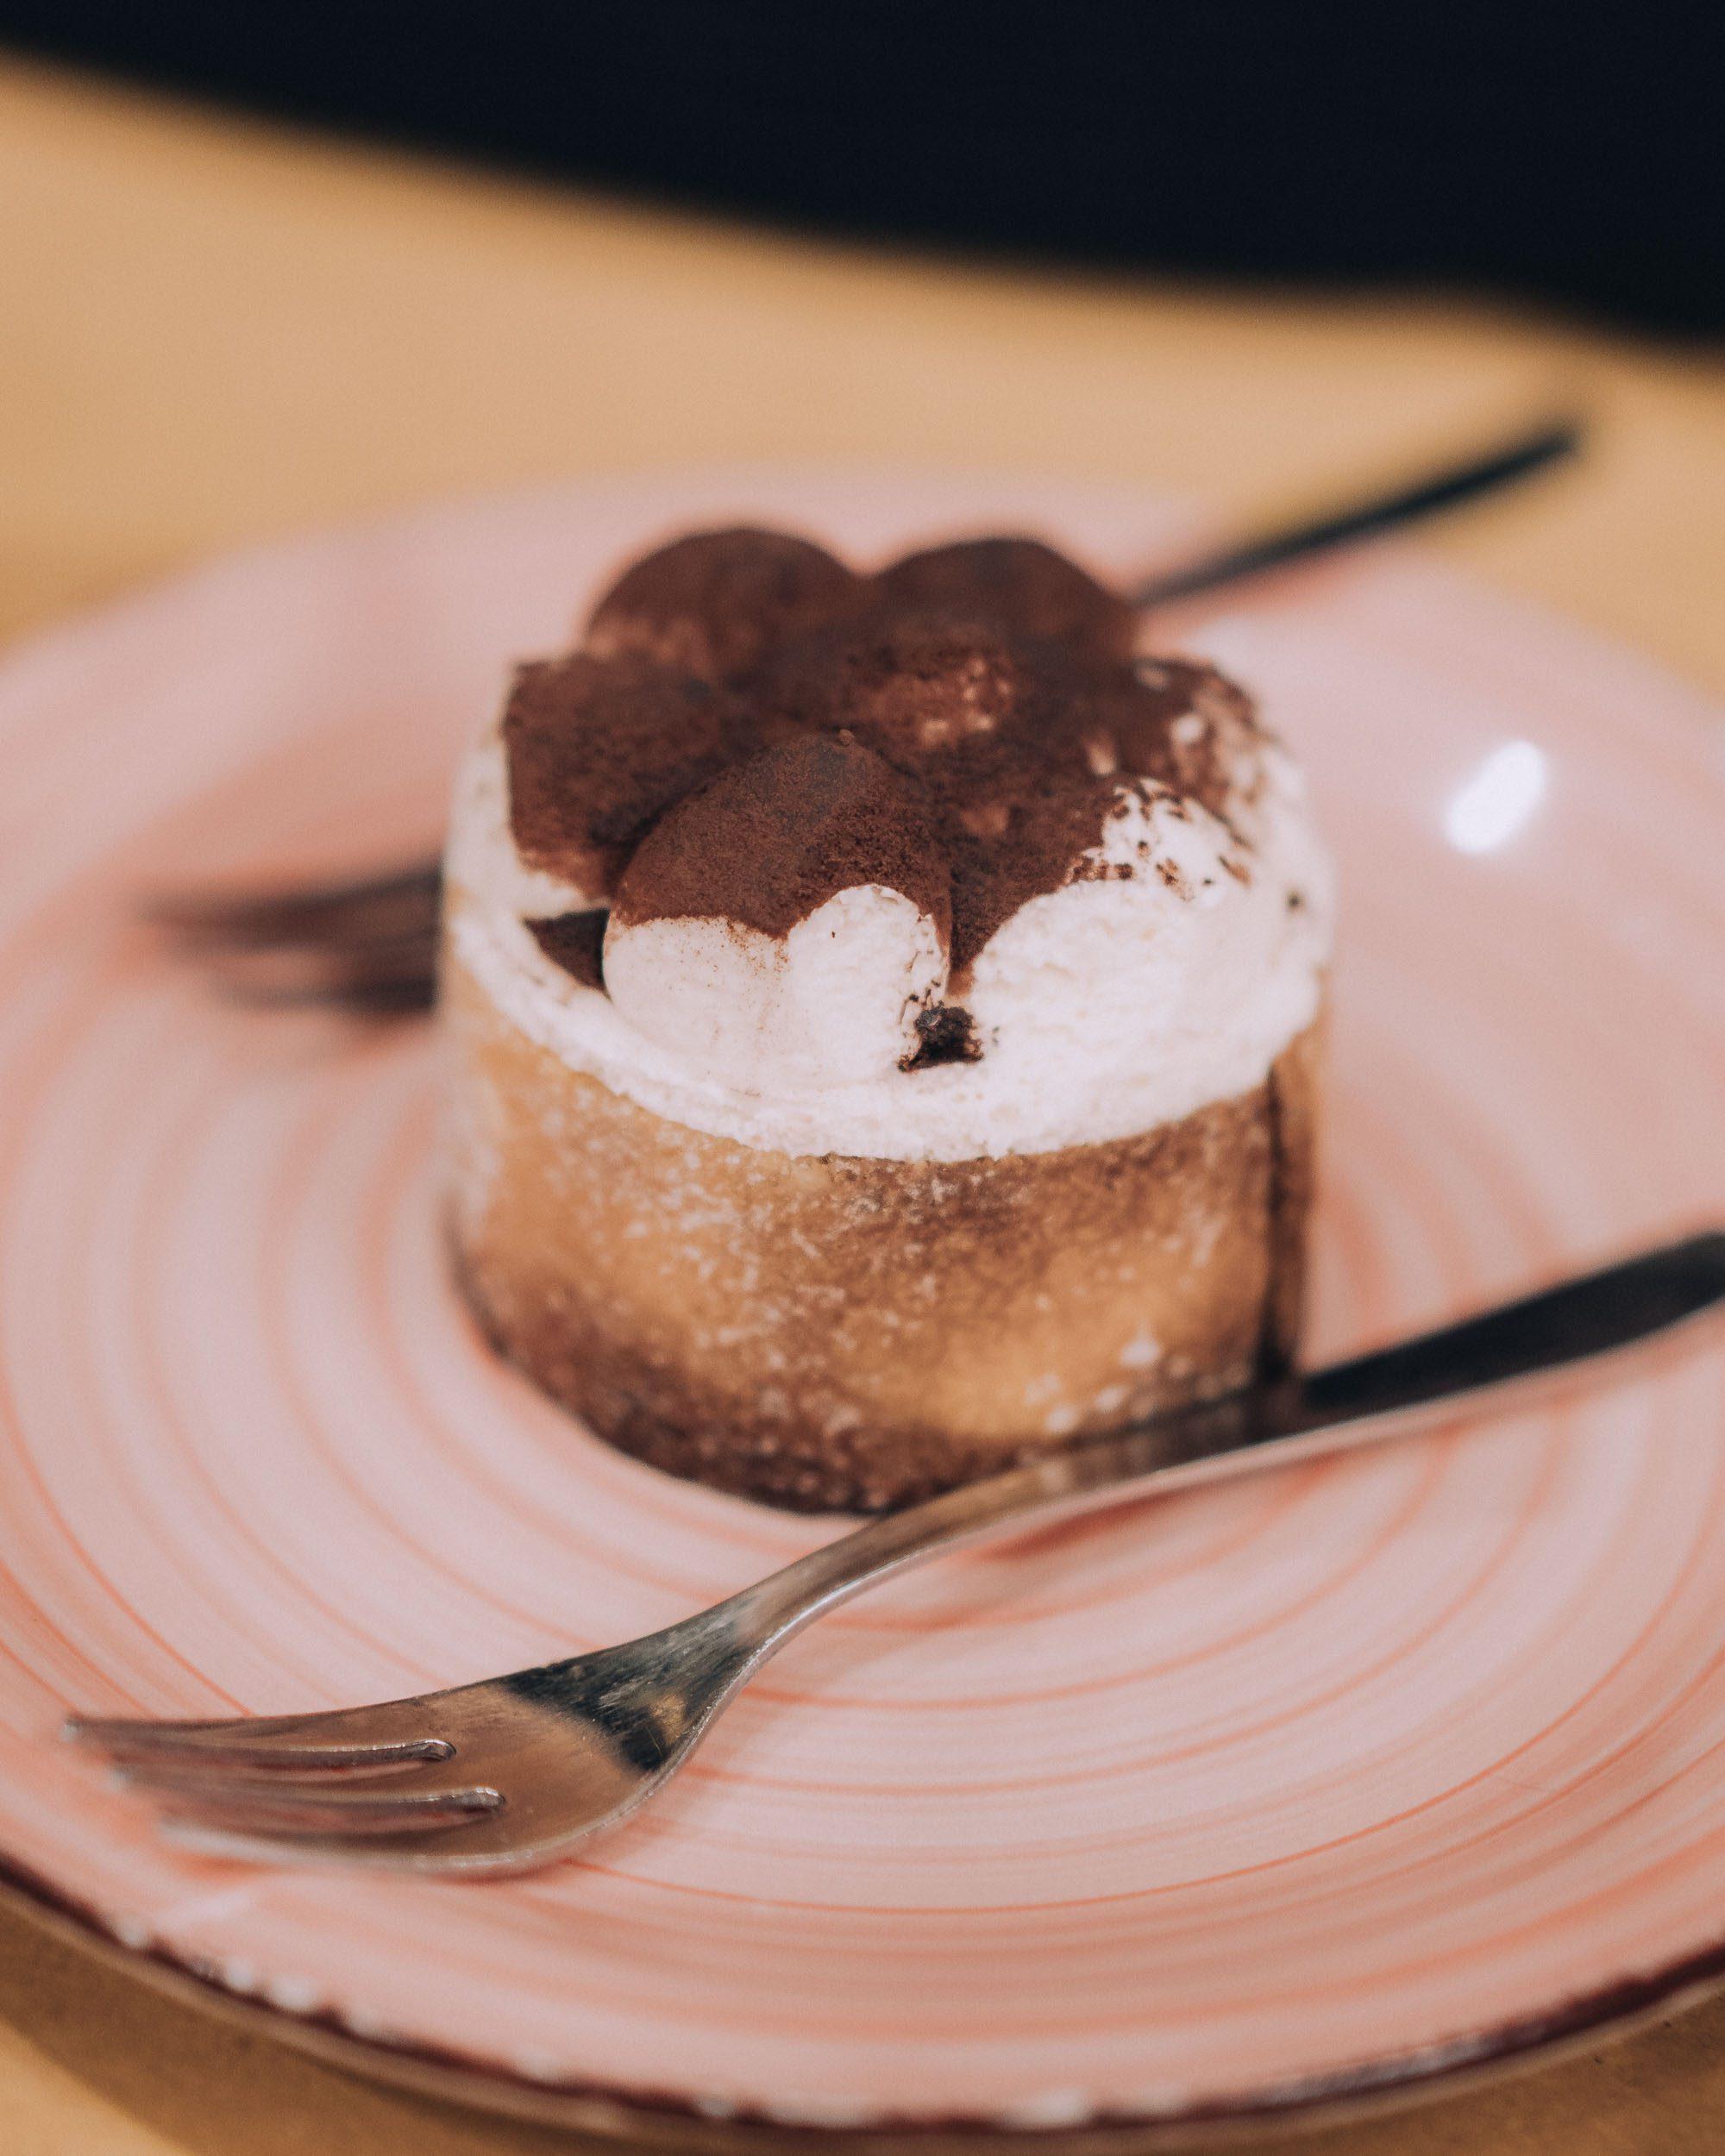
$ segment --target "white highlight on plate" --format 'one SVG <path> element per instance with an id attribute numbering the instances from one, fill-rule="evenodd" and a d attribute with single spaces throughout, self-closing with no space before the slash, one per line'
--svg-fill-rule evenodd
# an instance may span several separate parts
<path id="1" fill-rule="evenodd" d="M 266 1977 L 261 1985 L 262 1995 L 268 2002 L 287 2014 L 298 2016 L 310 2015 L 319 2009 L 323 2000 L 323 1989 L 316 1980 L 304 1976 L 285 1974 Z"/>
<path id="2" fill-rule="evenodd" d="M 1453 794 L 1444 814 L 1444 829 L 1451 844 L 1465 854 L 1482 854 L 1499 849 L 1523 830 L 1543 799 L 1547 787 L 1547 760 L 1543 751 L 1530 741 L 1515 739 L 1495 749 Z"/>

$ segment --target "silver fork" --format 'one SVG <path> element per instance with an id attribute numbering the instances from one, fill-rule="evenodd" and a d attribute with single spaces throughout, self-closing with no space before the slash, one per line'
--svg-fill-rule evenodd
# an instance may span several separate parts
<path id="1" fill-rule="evenodd" d="M 232 1000 L 263 1006 L 326 1006 L 369 1018 L 423 1011 L 432 1004 L 441 879 L 436 861 L 423 861 L 348 881 L 223 896 L 170 897 L 147 908 L 150 918 L 204 962 L 216 986 Z M 1584 424 L 1574 416 L 1557 416 L 1512 437 L 1414 479 L 1225 544 L 1140 583 L 1132 595 L 1146 610 L 1226 586 L 1420 523 L 1512 486 L 1578 453 Z"/>
<path id="2" fill-rule="evenodd" d="M 1543 1377 L 1669 1330 L 1725 1301 L 1725 1231 L 1681 1241 L 1357 1360 L 1161 1419 L 873 1520 L 712 1608 L 638 1640 L 451 1689 L 346 1711 L 200 1722 L 73 1718 L 65 1733 L 114 1757 L 125 1784 L 160 1803 L 165 1829 L 205 1852 L 268 1862 L 336 1860 L 437 1874 L 496 1874 L 537 1867 L 624 1820 L 667 1783 L 741 1687 L 802 1627 L 882 1578 L 1007 1526 L 1337 1451 L 1403 1432 L 1467 1396 Z"/>

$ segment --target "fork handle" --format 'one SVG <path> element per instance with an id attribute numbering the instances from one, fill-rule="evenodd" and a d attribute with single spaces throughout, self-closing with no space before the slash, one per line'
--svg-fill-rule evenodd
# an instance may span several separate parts
<path id="1" fill-rule="evenodd" d="M 1462 1399 L 1553 1380 L 1582 1363 L 1659 1336 L 1725 1302 L 1725 1232 L 1713 1232 L 1668 1244 L 1383 1350 L 1267 1388 L 1249 1390 L 1151 1420 L 868 1522 L 744 1590 L 724 1606 L 736 1639 L 761 1658 L 819 1615 L 890 1574 L 1028 1519 L 1070 1515 L 1132 1495 L 1180 1489 L 1263 1468 L 1305 1461 L 1408 1432 Z"/>
<path id="2" fill-rule="evenodd" d="M 1418 523 L 1522 479 L 1578 452 L 1584 431 L 1578 417 L 1559 416 L 1461 463 L 1447 465 L 1389 490 L 1236 542 L 1142 582 L 1131 592 L 1134 605 L 1146 609 L 1250 580 L 1264 573 Z"/>

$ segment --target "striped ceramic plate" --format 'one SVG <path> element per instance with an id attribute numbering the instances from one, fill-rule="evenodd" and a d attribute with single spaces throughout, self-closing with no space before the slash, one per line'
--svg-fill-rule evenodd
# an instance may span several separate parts
<path id="1" fill-rule="evenodd" d="M 216 1006 L 127 924 L 137 893 L 198 874 L 309 870 L 408 852 L 433 833 L 455 745 L 495 698 L 504 661 L 552 642 L 616 555 L 681 523 L 739 511 L 801 522 L 867 553 L 953 524 L 1042 524 L 1122 567 L 1173 544 L 1181 518 L 1140 498 L 1039 484 L 832 474 L 708 473 L 470 505 L 241 558 L 21 651 L 0 677 L 0 1848 L 16 1883 L 139 1958 L 359 2058 L 559 2115 L 731 2139 L 759 2121 L 1053 2129 L 1305 2103 L 1515 2053 L 1663 1998 L 1718 1966 L 1725 1944 L 1725 1408 L 1716 1354 L 1570 1407 L 1186 1498 L 947 1562 L 844 1612 L 787 1651 L 651 1815 L 579 1864 L 485 1888 L 230 1868 L 178 1855 L 53 1735 L 60 1711 L 279 1711 L 419 1690 L 647 1630 L 721 1594 L 831 1531 L 668 1481 L 593 1442 L 487 1358 L 448 1288 L 437 1234 L 433 1050 L 421 1029 L 358 1037 L 319 1017 L 262 1020 Z M 1184 627 L 1255 687 L 1310 762 L 1346 885 L 1314 1347 L 1338 1351 L 1725 1208 L 1725 737 L 1709 708 L 1632 657 L 1389 554 Z"/>

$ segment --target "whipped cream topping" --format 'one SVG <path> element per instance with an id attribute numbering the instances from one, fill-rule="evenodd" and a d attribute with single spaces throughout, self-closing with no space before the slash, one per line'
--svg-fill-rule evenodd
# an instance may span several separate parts
<path id="1" fill-rule="evenodd" d="M 522 920 L 554 918 L 603 906 L 606 901 L 599 888 L 525 863 L 511 831 L 508 762 L 501 736 L 493 726 L 474 748 L 461 767 L 444 856 L 445 881 L 493 912 Z"/>
<path id="2" fill-rule="evenodd" d="M 982 950 L 965 993 L 982 1056 L 906 1073 L 899 1064 L 938 969 L 917 973 L 908 901 L 861 886 L 781 940 L 710 921 L 643 924 L 643 963 L 623 955 L 630 937 L 606 932 L 607 993 L 582 986 L 547 956 L 525 924 L 522 902 L 543 894 L 524 877 L 509 829 L 506 766 L 494 731 L 470 752 L 458 778 L 448 862 L 448 910 L 453 951 L 507 1018 L 549 1053 L 661 1116 L 758 1149 L 944 1161 L 1046 1150 L 1127 1136 L 1249 1090 L 1317 1013 L 1332 933 L 1333 874 L 1293 761 L 1266 741 L 1250 790 L 1226 824 L 1152 781 L 1123 783 L 1100 842 L 1069 885 L 1029 902 Z M 875 953 L 859 971 L 872 985 L 852 1003 L 821 931 L 830 925 Z M 819 1053 L 787 1044 L 804 1027 L 834 1045 Z M 562 892 L 555 904 L 591 905 L 591 893 Z M 742 984 L 731 1016 L 716 1007 Z"/>
<path id="3" fill-rule="evenodd" d="M 1295 766 L 1234 684 L 1201 661 L 1126 655 L 1136 618 L 1123 599 L 1038 541 L 989 538 L 929 549 L 864 577 L 806 540 L 743 530 L 687 536 L 633 565 L 596 606 L 576 649 L 518 669 L 500 722 L 474 749 L 460 775 L 446 870 L 452 948 L 506 1015 L 553 1054 L 669 1119 L 774 1150 L 945 1159 L 1044 1150 L 1126 1136 L 1251 1089 L 1318 1011 L 1331 931 L 1331 874 Z"/>
<path id="4" fill-rule="evenodd" d="M 917 1050 L 916 1016 L 938 1002 L 947 981 L 946 953 L 937 925 L 906 897 L 878 884 L 840 891 L 780 938 L 723 918 L 660 918 L 633 924 L 614 913 L 604 941 L 605 985 L 618 1013 L 643 1036 L 731 1088 L 757 1089 L 768 1072 L 773 1087 L 816 1092 L 891 1081 Z"/>

